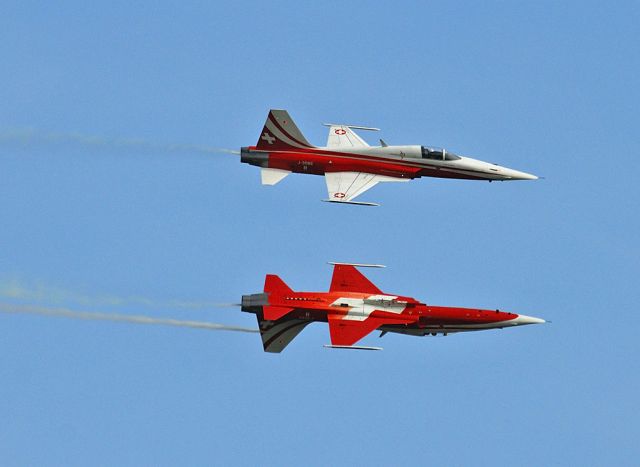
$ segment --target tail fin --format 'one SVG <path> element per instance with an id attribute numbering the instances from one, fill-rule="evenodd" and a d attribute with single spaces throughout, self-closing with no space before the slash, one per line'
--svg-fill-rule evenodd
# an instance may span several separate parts
<path id="1" fill-rule="evenodd" d="M 264 350 L 265 352 L 274 353 L 279 353 L 312 321 L 286 317 L 275 321 L 267 320 L 258 312 L 257 317 Z"/>
<path id="2" fill-rule="evenodd" d="M 257 149 L 266 150 L 282 150 L 306 148 L 314 147 L 307 141 L 291 118 L 286 110 L 278 110 L 272 109 L 269 113 L 256 147 Z"/>
<path id="3" fill-rule="evenodd" d="M 268 274 L 265 279 L 264 290 L 265 293 L 270 293 L 274 292 L 279 293 L 294 293 L 292 289 L 277 275 Z"/>
<path id="4" fill-rule="evenodd" d="M 290 294 L 294 294 L 294 291 L 276 275 L 269 274 L 265 279 L 264 292 L 268 294 L 285 295 Z M 293 311 L 295 309 L 287 306 L 271 305 L 265 305 L 263 308 L 263 318 L 267 320 L 278 320 Z M 273 303 L 271 299 L 269 303 Z"/>
<path id="5" fill-rule="evenodd" d="M 263 345 L 265 352 L 276 353 L 280 352 L 312 321 L 308 319 L 302 319 L 294 317 L 288 314 L 291 308 L 276 307 L 269 305 L 269 298 L 267 293 L 242 295 L 242 311 L 248 312 L 256 314 Z M 272 290 L 273 286 L 280 287 L 284 284 L 277 276 L 267 276 L 267 280 L 265 286 L 265 290 Z"/>

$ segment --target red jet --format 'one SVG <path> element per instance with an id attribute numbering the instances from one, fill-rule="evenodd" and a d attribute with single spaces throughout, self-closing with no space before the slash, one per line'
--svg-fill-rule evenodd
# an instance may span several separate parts
<path id="1" fill-rule="evenodd" d="M 493 329 L 523 325 L 545 323 L 543 319 L 496 310 L 434 306 L 423 303 L 413 298 L 383 293 L 355 267 L 385 267 L 380 265 L 340 263 L 328 263 L 335 265 L 329 292 L 295 292 L 276 275 L 266 275 L 263 293 L 242 296 L 242 311 L 256 314 L 265 352 L 279 353 L 309 324 L 316 321 L 328 322 L 332 344 L 324 347 L 375 350 L 381 350 L 381 347 L 355 346 L 357 342 L 375 330 L 381 330 L 380 338 L 388 332 L 420 336 L 443 334 Z"/>
<path id="2" fill-rule="evenodd" d="M 495 181 L 520 180 L 535 180 L 537 176 L 452 153 L 444 149 L 418 145 L 389 145 L 380 139 L 380 146 L 370 146 L 352 130 L 379 130 L 375 128 L 341 124 L 324 124 L 330 128 L 327 145 L 323 147 L 314 146 L 308 142 L 285 110 L 271 110 L 256 145 L 241 148 L 241 162 L 261 167 L 262 184 L 275 185 L 292 172 L 325 176 L 329 197 L 326 201 L 345 204 L 376 205 L 376 203 L 353 201 L 357 197 L 380 182 L 403 182 L 422 177 L 431 177 Z"/>

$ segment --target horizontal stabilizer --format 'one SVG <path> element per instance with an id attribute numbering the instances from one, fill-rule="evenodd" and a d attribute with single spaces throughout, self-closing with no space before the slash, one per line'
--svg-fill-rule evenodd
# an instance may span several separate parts
<path id="1" fill-rule="evenodd" d="M 278 169 L 266 168 L 261 168 L 261 181 L 263 185 L 275 185 L 291 173 L 290 171 Z"/>

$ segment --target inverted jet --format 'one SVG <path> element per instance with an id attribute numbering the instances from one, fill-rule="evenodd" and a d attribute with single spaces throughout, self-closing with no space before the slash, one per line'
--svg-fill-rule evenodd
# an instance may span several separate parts
<path id="1" fill-rule="evenodd" d="M 537 176 L 452 153 L 445 149 L 419 145 L 389 145 L 380 139 L 380 146 L 370 146 L 354 130 L 379 130 L 375 128 L 341 124 L 324 124 L 329 127 L 328 143 L 323 147 L 314 146 L 307 141 L 286 110 L 270 110 L 256 146 L 241 147 L 241 162 L 260 167 L 262 184 L 275 185 L 291 173 L 325 175 L 329 198 L 323 201 L 364 205 L 378 205 L 370 202 L 354 201 L 354 199 L 377 184 L 383 182 L 403 182 L 422 177 L 431 177 L 490 181 L 535 180 Z"/>
<path id="2" fill-rule="evenodd" d="M 372 350 L 382 350 L 378 347 L 355 345 L 364 337 L 376 330 L 381 332 L 380 337 L 389 332 L 417 336 L 435 335 L 515 327 L 523 325 L 544 323 L 544 319 L 497 310 L 437 306 L 424 303 L 412 298 L 383 292 L 360 272 L 356 267 L 384 267 L 379 265 L 344 263 L 331 263 L 334 269 L 329 292 L 295 292 L 278 275 L 266 275 L 263 293 L 242 296 L 242 310 L 256 315 L 265 352 L 279 353 L 311 322 L 328 322 L 331 344 L 324 347 Z"/>

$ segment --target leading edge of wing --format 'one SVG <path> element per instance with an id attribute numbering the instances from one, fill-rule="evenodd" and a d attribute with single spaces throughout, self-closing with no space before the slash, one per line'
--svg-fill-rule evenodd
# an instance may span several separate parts
<path id="1" fill-rule="evenodd" d="M 369 129 L 373 130 L 372 128 L 362 127 L 356 127 L 348 125 L 336 124 L 324 124 L 329 127 L 327 143 L 327 148 L 335 149 L 348 148 L 362 148 L 369 147 L 369 144 L 353 131 L 352 128 Z"/>
<path id="2" fill-rule="evenodd" d="M 383 292 L 365 276 L 361 272 L 357 270 L 355 266 L 350 264 L 334 264 L 334 268 L 330 288 L 330 292 L 356 292 L 370 294 L 383 294 Z"/>

